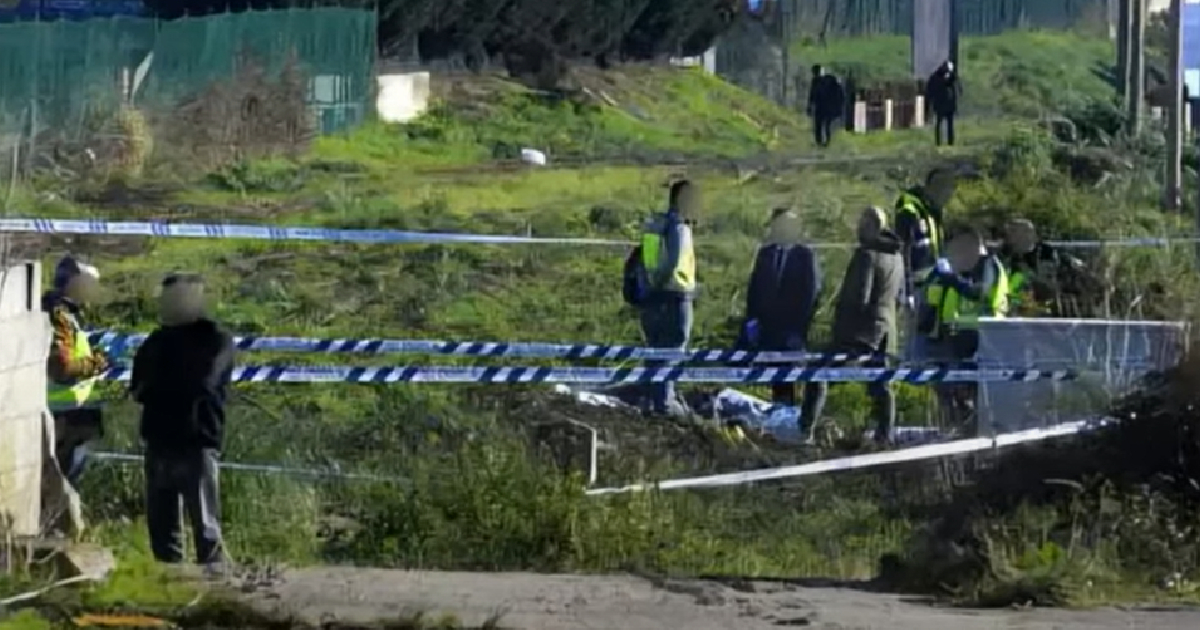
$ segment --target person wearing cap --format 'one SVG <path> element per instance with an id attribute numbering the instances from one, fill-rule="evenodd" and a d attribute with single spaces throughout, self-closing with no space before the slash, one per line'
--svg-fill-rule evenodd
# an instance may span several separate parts
<path id="1" fill-rule="evenodd" d="M 82 309 L 98 298 L 100 275 L 96 267 L 84 263 L 71 255 L 60 260 L 55 269 L 52 287 L 42 298 L 42 310 L 48 314 L 53 332 L 47 367 L 48 384 L 47 403 L 55 422 L 54 455 L 62 472 L 72 486 L 76 485 L 86 466 L 88 455 L 88 443 L 102 436 L 102 414 L 100 406 L 93 396 L 95 383 L 110 368 L 110 362 L 103 349 L 92 347 L 82 321 Z"/>
<path id="2" fill-rule="evenodd" d="M 886 227 L 886 213 L 879 207 L 868 207 L 861 214 L 857 228 L 858 245 L 851 257 L 836 299 L 830 352 L 874 356 L 873 365 L 885 366 L 888 358 L 895 355 L 898 341 L 897 312 L 904 290 L 904 269 L 900 239 Z M 874 422 L 874 440 L 880 444 L 890 442 L 896 412 L 891 383 L 881 382 L 868 384 L 868 392 L 872 400 L 872 418 Z M 805 388 L 802 415 L 810 438 L 821 417 L 829 386 L 824 382 L 808 382 Z"/>
<path id="3" fill-rule="evenodd" d="M 981 234 L 973 230 L 963 230 L 948 243 L 946 257 L 937 260 L 926 294 L 926 304 L 919 318 L 918 332 L 927 338 L 928 358 L 947 364 L 957 364 L 972 360 L 978 349 L 979 341 L 978 320 L 982 317 L 1004 317 L 1008 314 L 1010 293 L 1008 274 L 997 256 L 990 253 Z M 964 427 L 973 408 L 974 393 L 977 389 L 974 384 L 935 384 L 941 407 L 951 426 Z"/>
<path id="4" fill-rule="evenodd" d="M 134 356 L 129 387 L 134 400 L 142 406 L 140 433 L 144 443 L 147 522 L 152 553 L 159 562 L 178 563 L 185 559 L 180 529 L 180 502 L 190 521 L 198 563 L 218 566 L 225 561 L 221 533 L 218 466 L 224 438 L 228 391 L 235 359 L 233 337 L 204 313 L 204 283 L 198 275 L 172 274 L 163 279 L 160 300 L 160 326 L 147 337 Z"/>
<path id="5" fill-rule="evenodd" d="M 999 254 L 1000 259 L 1009 272 L 1010 307 L 1013 312 L 1026 316 L 1066 316 L 1083 317 L 1078 304 L 1094 283 L 1089 275 L 1084 262 L 1040 239 L 1033 223 L 1025 218 L 1011 220 L 1005 227 L 1005 235 Z"/>
<path id="6" fill-rule="evenodd" d="M 745 320 L 742 336 L 747 346 L 760 351 L 805 352 L 821 289 L 821 275 L 818 260 L 813 250 L 802 242 L 802 224 L 798 214 L 784 209 L 773 212 L 763 244 L 757 252 L 748 283 Z M 772 400 L 775 405 L 793 409 L 796 404 L 795 382 L 772 384 Z"/>
<path id="7" fill-rule="evenodd" d="M 923 184 L 909 188 L 900 195 L 895 204 L 895 232 L 901 243 L 901 252 L 905 266 L 905 293 L 904 300 L 911 314 L 920 313 L 923 296 L 922 290 L 943 250 L 945 209 L 956 189 L 955 173 L 947 169 L 937 168 L 928 173 Z M 920 360 L 923 353 L 923 338 L 919 335 L 909 335 L 907 354 L 910 360 Z"/>
<path id="8" fill-rule="evenodd" d="M 935 142 L 939 147 L 944 143 L 951 146 L 955 145 L 955 130 L 954 125 L 958 104 L 962 91 L 961 85 L 953 61 L 947 60 L 941 64 L 927 80 L 925 92 L 926 105 L 935 115 Z"/>

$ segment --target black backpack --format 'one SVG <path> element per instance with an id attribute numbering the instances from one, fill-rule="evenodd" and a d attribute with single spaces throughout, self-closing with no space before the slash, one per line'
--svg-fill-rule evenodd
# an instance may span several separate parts
<path id="1" fill-rule="evenodd" d="M 647 273 L 642 262 L 642 247 L 639 245 L 634 247 L 625 260 L 623 271 L 623 280 L 622 291 L 625 302 L 631 306 L 639 306 L 643 303 L 648 285 Z"/>

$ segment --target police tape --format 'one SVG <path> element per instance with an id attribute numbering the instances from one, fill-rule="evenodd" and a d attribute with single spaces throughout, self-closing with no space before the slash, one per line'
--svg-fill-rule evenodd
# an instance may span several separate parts
<path id="1" fill-rule="evenodd" d="M 1025 430 L 986 438 L 974 438 L 931 444 L 884 452 L 859 455 L 776 468 L 667 480 L 655 483 L 633 484 L 621 487 L 589 489 L 587 495 L 606 495 L 651 490 L 672 490 L 725 487 L 768 481 L 863 469 L 895 464 L 962 455 L 1086 433 L 1116 423 L 1114 419 L 1106 418 L 1065 423 L 1044 428 Z"/>
<path id="2" fill-rule="evenodd" d="M 180 223 L 17 218 L 0 219 L 0 232 L 51 234 L 168 237 L 181 238 L 335 242 L 371 244 L 556 244 L 626 246 L 628 241 L 605 239 L 555 238 L 401 231 L 394 230 L 342 229 L 234 224 Z"/>
<path id="3" fill-rule="evenodd" d="M 223 239 L 238 239 L 351 243 L 364 244 L 475 244 L 494 245 L 517 244 L 631 246 L 633 241 L 615 239 L 563 238 L 403 231 L 393 230 L 345 229 L 231 224 L 146 222 L 22 218 L 0 218 L 0 232 L 66 235 L 93 235 Z M 1139 237 L 1133 238 L 1046 241 L 1052 245 L 1065 248 L 1142 247 L 1200 243 L 1200 237 Z M 810 243 L 811 248 L 853 248 L 853 243 Z"/>
<path id="4" fill-rule="evenodd" d="M 1026 430 L 989 438 L 971 438 L 899 449 L 892 451 L 851 456 L 783 467 L 668 480 L 617 487 L 588 489 L 585 494 L 594 496 L 627 493 L 653 489 L 664 490 L 701 489 L 751 484 L 757 482 L 812 476 L 834 472 L 844 472 L 925 460 L 956 456 L 1082 434 L 1115 424 L 1117 420 L 1106 418 L 1065 423 L 1044 428 Z M 339 479 L 411 485 L 411 480 L 405 477 L 345 472 L 337 465 L 321 468 L 299 468 L 275 464 L 256 464 L 240 462 L 222 462 L 219 466 L 223 470 L 323 479 Z M 142 455 L 102 451 L 91 454 L 95 460 L 132 464 L 144 461 Z"/>
<path id="5" fill-rule="evenodd" d="M 604 368 L 558 367 L 478 367 L 422 366 L 348 367 L 338 366 L 240 366 L 233 371 L 232 380 L 238 382 L 345 383 L 386 383 L 409 382 L 436 383 L 535 383 L 610 384 L 672 382 L 713 383 L 866 382 L 949 383 L 1064 381 L 1076 380 L 1080 374 L 1073 370 L 1036 370 L 921 368 L 793 367 L 719 368 L 654 367 Z M 113 367 L 101 379 L 127 382 L 132 374 L 129 367 Z"/>
<path id="6" fill-rule="evenodd" d="M 718 350 L 684 350 L 617 345 L 498 342 L 380 339 L 275 337 L 238 336 L 233 341 L 239 350 L 324 353 L 403 354 L 422 354 L 489 357 L 631 360 L 636 359 L 705 362 L 752 362 L 756 363 L 779 362 L 850 362 L 885 358 L 869 354 Z M 148 335 L 105 331 L 89 333 L 90 342 L 95 345 L 131 348 L 142 344 Z"/>

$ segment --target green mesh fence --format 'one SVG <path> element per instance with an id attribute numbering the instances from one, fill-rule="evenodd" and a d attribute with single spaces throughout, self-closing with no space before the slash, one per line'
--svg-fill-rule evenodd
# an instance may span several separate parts
<path id="1" fill-rule="evenodd" d="M 1101 19 L 1108 13 L 1108 0 L 958 0 L 958 18 L 962 35 L 987 35 L 1020 28 L 1066 29 L 1086 21 Z M 908 35 L 911 31 L 913 0 L 781 0 L 790 3 L 798 24 L 799 33 L 809 35 L 823 34 L 830 37 L 875 34 Z"/>
<path id="2" fill-rule="evenodd" d="M 135 18 L 98 19 L 83 21 L 30 22 L 0 25 L 0 133 L 17 134 L 30 130 L 59 129 L 67 133 L 84 125 L 91 112 L 110 110 L 121 101 L 122 85 L 130 85 L 141 66 L 147 70 L 134 102 L 149 107 L 168 106 L 218 80 L 232 76 L 246 52 L 268 72 L 277 72 L 291 56 L 309 81 L 309 100 L 324 132 L 346 128 L 360 122 L 368 112 L 376 44 L 376 17 L 373 11 L 331 8 L 247 12 L 169 21 Z"/>

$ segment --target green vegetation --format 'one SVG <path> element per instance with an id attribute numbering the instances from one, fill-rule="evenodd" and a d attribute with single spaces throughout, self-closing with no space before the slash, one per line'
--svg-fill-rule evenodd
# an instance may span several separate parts
<path id="1" fill-rule="evenodd" d="M 815 477 L 780 486 L 588 497 L 578 474 L 560 474 L 530 436 L 537 423 L 572 419 L 596 425 L 616 450 L 602 455 L 600 484 L 775 465 L 814 456 L 768 440 L 730 444 L 709 428 L 645 419 L 623 411 L 579 407 L 541 387 L 498 385 L 293 385 L 239 384 L 227 441 L 227 460 L 349 470 L 403 478 L 398 481 L 330 480 L 229 471 L 222 483 L 232 554 L 258 564 L 334 561 L 442 569 L 517 569 L 866 578 L 880 574 L 900 585 L 985 603 L 1091 601 L 1128 597 L 1190 597 L 1188 588 L 1159 589 L 1164 573 L 1195 580 L 1200 564 L 1190 511 L 1164 512 L 1175 498 L 1143 477 L 1091 480 L 1111 450 L 1070 446 L 1029 452 L 1017 476 L 1006 467 L 953 484 L 970 466 L 930 464 L 886 471 Z M 1098 180 L 1070 167 L 1078 156 L 1035 127 L 992 124 L 965 128 L 966 145 L 957 153 L 937 153 L 922 132 L 853 139 L 841 135 L 839 151 L 880 154 L 886 163 L 849 162 L 805 167 L 738 156 L 804 151 L 806 124 L 754 97 L 689 71 L 637 70 L 602 78 L 614 104 L 551 102 L 491 78 L 460 84 L 431 115 L 403 128 L 368 127 L 346 136 L 324 138 L 304 159 L 244 162 L 203 176 L 167 177 L 181 169 L 151 166 L 141 189 L 62 181 L 41 182 L 24 199 L 39 216 L 146 217 L 531 235 L 630 238 L 644 214 L 662 205 L 666 178 L 683 172 L 703 185 L 707 210 L 700 225 L 703 294 L 698 303 L 695 345 L 722 348 L 733 342 L 749 260 L 771 207 L 792 204 L 803 217 L 813 242 L 848 242 L 856 213 L 866 204 L 887 204 L 930 165 L 951 159 L 979 176 L 963 182 L 950 215 L 988 230 L 1018 213 L 1041 222 L 1048 237 L 1162 236 L 1183 234 L 1182 221 L 1158 212 L 1153 155 L 1123 154 L 1132 166 Z M 81 244 L 104 272 L 111 298 L 95 313 L 96 323 L 129 331 L 153 327 L 155 281 L 168 270 L 202 270 L 212 285 L 215 315 L 238 332 L 278 335 L 638 343 L 636 320 L 619 299 L 622 248 L 565 246 L 376 246 L 188 240 Z M 1045 73 L 1003 84 L 999 100 L 1023 93 L 1052 108 L 1047 86 L 1061 72 L 1087 72 L 1107 58 L 1102 45 L 1068 36 L 1028 34 L 965 44 L 983 68 L 1043 68 Z M 1115 316 L 1156 282 L 1183 296 L 1200 289 L 1190 251 L 1104 250 L 1088 260 L 1112 281 Z M 89 472 L 83 490 L 100 540 L 128 548 L 141 538 L 141 472 L 134 466 L 103 465 Z M 575 158 L 642 158 L 645 164 L 539 169 L 501 167 L 486 159 L 530 145 Z M 849 435 L 858 435 L 866 417 L 861 386 L 836 388 L 827 409 Z M 126 401 L 113 401 L 106 447 L 123 452 L 135 449 L 136 408 Z M 848 251 L 838 248 L 821 251 L 827 286 L 817 336 L 823 336 Z M 242 362 L 400 364 L 408 358 L 246 355 Z M 1196 303 L 1150 293 L 1141 301 L 1147 316 L 1191 318 Z M 902 424 L 927 423 L 927 391 L 909 386 L 901 392 Z M 1044 491 L 1046 463 L 1076 491 L 1067 499 Z M 1070 53 L 1080 64 L 1040 64 L 1056 57 L 1031 45 L 1042 42 Z M 677 167 L 653 166 L 656 157 L 722 156 Z M 1102 97 L 1100 85 L 1081 80 L 1080 92 Z M 877 54 L 886 44 L 858 43 Z M 1163 429 L 1162 443 L 1182 438 Z"/>
<path id="2" fill-rule="evenodd" d="M 966 38 L 961 43 L 959 68 L 963 82 L 964 110 L 972 114 L 1033 116 L 1070 109 L 1098 100 L 1112 100 L 1114 93 L 1109 77 L 1116 59 L 1115 49 L 1110 41 L 1080 34 L 1045 31 L 1016 31 L 997 36 Z M 793 47 L 793 53 L 803 64 L 822 63 L 844 76 L 854 75 L 861 83 L 902 80 L 911 75 L 909 38 L 895 36 L 864 39 L 831 40 L 826 47 L 804 42 Z"/>

